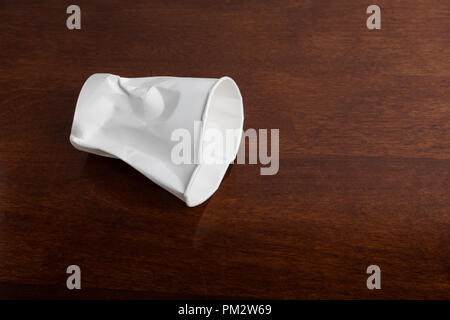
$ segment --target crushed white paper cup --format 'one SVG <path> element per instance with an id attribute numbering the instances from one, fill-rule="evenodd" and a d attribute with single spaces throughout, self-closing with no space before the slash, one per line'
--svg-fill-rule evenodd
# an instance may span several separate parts
<path id="1" fill-rule="evenodd" d="M 244 116 L 242 98 L 236 83 L 230 77 L 223 77 L 219 79 L 167 77 L 124 78 L 110 74 L 95 74 L 87 79 L 81 90 L 77 103 L 70 137 L 70 141 L 75 148 L 94 154 L 120 159 L 136 169 L 157 184 L 184 201 L 189 206 L 196 206 L 208 199 L 218 188 L 229 165 L 235 158 L 241 141 Z M 227 137 L 227 143 L 212 144 L 210 139 L 215 136 Z M 184 161 L 173 157 L 182 154 Z M 189 153 L 193 158 L 191 162 L 186 160 Z M 188 135 L 192 141 L 185 141 Z M 185 140 L 176 140 L 184 136 Z M 230 130 L 235 135 L 228 135 Z"/>

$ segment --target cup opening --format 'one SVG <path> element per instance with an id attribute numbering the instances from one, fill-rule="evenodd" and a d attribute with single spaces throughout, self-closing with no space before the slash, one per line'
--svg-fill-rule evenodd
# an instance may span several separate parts
<path id="1" fill-rule="evenodd" d="M 216 83 L 210 91 L 202 118 L 203 124 L 200 140 L 199 156 L 200 162 L 195 169 L 184 194 L 186 202 L 188 206 L 196 206 L 207 200 L 218 188 L 225 174 L 229 164 L 233 161 L 237 154 L 242 136 L 243 122 L 243 104 L 241 95 L 239 89 L 234 81 L 228 77 L 222 77 Z"/>

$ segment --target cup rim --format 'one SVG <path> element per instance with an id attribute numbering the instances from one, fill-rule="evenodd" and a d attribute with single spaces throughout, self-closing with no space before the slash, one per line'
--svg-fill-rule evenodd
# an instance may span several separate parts
<path id="1" fill-rule="evenodd" d="M 215 84 L 210 88 L 202 116 L 202 124 L 200 134 L 200 141 L 202 141 L 206 128 L 211 107 L 211 101 L 218 87 L 226 81 L 229 81 L 232 85 L 239 100 L 239 132 L 236 145 L 229 162 L 222 164 L 197 164 L 191 176 L 184 193 L 185 202 L 190 208 L 201 204 L 210 198 L 218 189 L 224 177 L 230 163 L 234 161 L 238 152 L 242 138 L 244 117 L 243 104 L 243 100 L 239 88 L 236 83 L 231 77 L 223 76 L 217 80 Z M 195 195 L 194 200 L 191 194 L 195 182 L 201 170 L 208 166 L 212 166 L 219 166 L 219 171 L 215 173 L 215 182 L 203 195 Z M 202 150 L 201 146 L 198 151 L 200 157 Z"/>

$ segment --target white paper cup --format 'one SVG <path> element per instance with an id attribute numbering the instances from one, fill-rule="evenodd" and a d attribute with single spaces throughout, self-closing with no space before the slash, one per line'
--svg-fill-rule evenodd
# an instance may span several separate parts
<path id="1" fill-rule="evenodd" d="M 70 138 L 72 145 L 77 149 L 99 155 L 121 159 L 139 171 L 154 182 L 184 201 L 189 206 L 196 206 L 208 199 L 218 188 L 229 165 L 236 156 L 242 135 L 243 121 L 243 106 L 241 94 L 235 82 L 229 76 L 218 79 L 170 77 L 124 78 L 110 74 L 95 74 L 88 78 L 81 90 L 77 103 Z M 192 156 L 190 162 L 179 163 L 173 159 L 175 148 L 180 148 L 180 141 L 173 140 L 175 132 L 185 132 L 192 138 L 190 143 Z M 211 148 L 211 132 L 230 138 L 229 131 L 235 131 L 231 144 L 219 149 L 224 152 L 216 152 L 217 146 Z M 217 161 L 205 161 L 206 157 Z"/>

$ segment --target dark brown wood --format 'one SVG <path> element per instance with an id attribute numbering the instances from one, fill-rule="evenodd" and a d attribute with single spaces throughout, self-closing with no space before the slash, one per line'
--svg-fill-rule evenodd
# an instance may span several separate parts
<path id="1" fill-rule="evenodd" d="M 367 1 L 166 1 L 75 1 L 82 9 L 82 30 L 69 31 L 65 26 L 67 1 L 0 1 L 0 298 L 282 298 L 296 299 L 375 298 L 450 298 L 450 1 L 377 0 L 382 10 L 382 30 L 370 31 L 365 27 Z M 68 141 L 77 95 L 89 74 L 107 72 L 130 77 L 160 75 L 204 77 L 232 76 L 239 85 L 245 101 L 245 128 L 280 128 L 280 171 L 275 176 L 259 176 L 259 165 L 232 165 L 218 192 L 202 206 L 190 208 L 122 162 L 76 151 Z M 78 264 L 82 270 L 82 291 L 69 291 L 65 287 L 67 265 Z M 365 269 L 373 263 L 382 269 L 382 290 L 367 290 Z"/>

